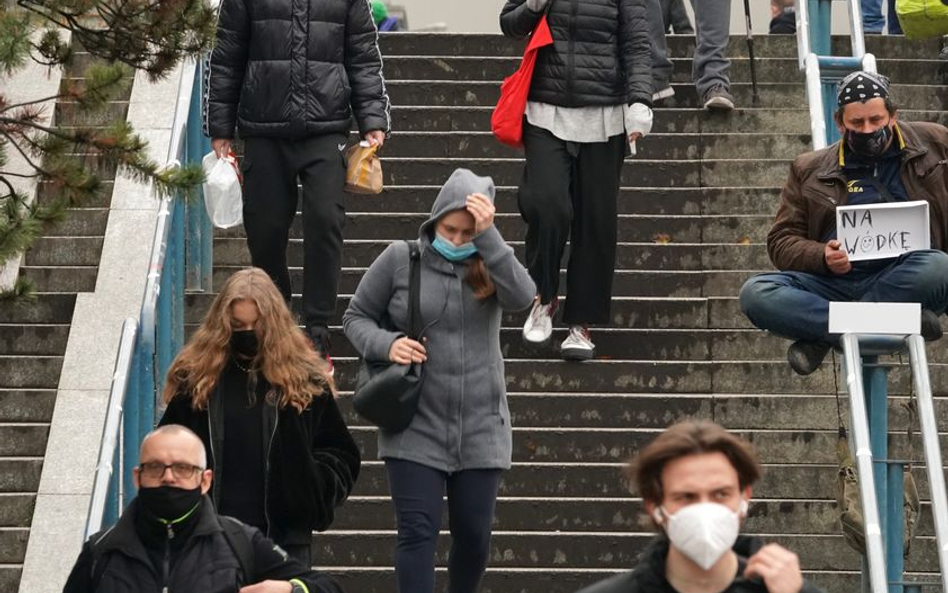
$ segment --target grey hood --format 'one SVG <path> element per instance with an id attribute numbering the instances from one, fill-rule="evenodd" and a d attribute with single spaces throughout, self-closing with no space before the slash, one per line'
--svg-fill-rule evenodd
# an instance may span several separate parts
<path id="1" fill-rule="evenodd" d="M 449 212 L 465 208 L 468 195 L 478 193 L 485 195 L 493 202 L 495 198 L 495 186 L 492 178 L 488 176 L 478 176 L 468 169 L 460 168 L 453 172 L 442 188 L 433 204 L 430 216 L 419 228 L 419 238 L 423 241 L 433 238 L 433 227 L 440 218 Z"/>

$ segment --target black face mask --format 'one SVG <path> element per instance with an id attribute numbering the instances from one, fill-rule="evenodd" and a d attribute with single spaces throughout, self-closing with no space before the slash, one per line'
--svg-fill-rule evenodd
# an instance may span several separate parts
<path id="1" fill-rule="evenodd" d="M 884 153 L 891 137 L 891 130 L 887 125 L 871 133 L 861 133 L 850 130 L 846 130 L 845 143 L 857 155 L 867 158 L 877 158 Z"/>
<path id="2" fill-rule="evenodd" d="M 253 358 L 258 353 L 258 341 L 254 330 L 242 330 L 232 332 L 230 344 L 233 352 L 248 358 Z"/>
<path id="3" fill-rule="evenodd" d="M 143 508 L 151 515 L 167 522 L 175 522 L 183 518 L 191 512 L 200 502 L 202 495 L 200 484 L 197 488 L 190 490 L 165 485 L 157 487 L 139 487 L 138 497 Z"/>

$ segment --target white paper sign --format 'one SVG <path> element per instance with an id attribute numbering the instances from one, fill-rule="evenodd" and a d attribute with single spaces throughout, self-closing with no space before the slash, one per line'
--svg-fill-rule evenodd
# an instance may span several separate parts
<path id="1" fill-rule="evenodd" d="M 888 334 L 901 335 L 918 334 L 921 330 L 921 305 L 917 303 L 841 302 L 829 302 L 829 333 L 834 334 Z"/>
<path id="2" fill-rule="evenodd" d="M 847 254 L 850 261 L 871 260 L 896 257 L 908 252 L 930 248 L 929 208 L 927 201 L 912 201 L 908 202 L 887 203 L 847 206 L 841 206 L 836 209 L 837 237 L 841 244 L 841 249 Z"/>

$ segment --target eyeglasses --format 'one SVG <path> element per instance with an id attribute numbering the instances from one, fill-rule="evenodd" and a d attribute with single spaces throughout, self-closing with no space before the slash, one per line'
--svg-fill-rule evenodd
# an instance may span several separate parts
<path id="1" fill-rule="evenodd" d="M 167 468 L 171 468 L 173 476 L 177 479 L 182 480 L 186 480 L 192 478 L 196 472 L 203 471 L 202 467 L 186 463 L 182 463 L 178 462 L 170 464 L 166 464 L 159 462 L 146 462 L 139 465 L 142 476 L 151 479 L 161 479 Z"/>

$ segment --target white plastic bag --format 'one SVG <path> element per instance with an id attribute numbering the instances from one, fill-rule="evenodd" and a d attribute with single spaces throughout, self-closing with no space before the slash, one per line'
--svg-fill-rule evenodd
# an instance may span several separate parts
<path id="1" fill-rule="evenodd" d="M 203 157 L 202 163 L 205 179 L 203 186 L 205 206 L 212 223 L 215 227 L 226 229 L 242 223 L 242 192 L 236 157 L 231 153 L 220 160 L 213 150 Z"/>

